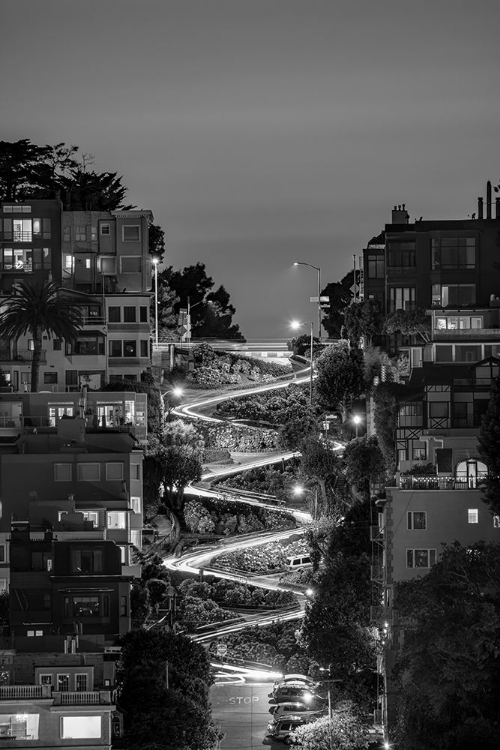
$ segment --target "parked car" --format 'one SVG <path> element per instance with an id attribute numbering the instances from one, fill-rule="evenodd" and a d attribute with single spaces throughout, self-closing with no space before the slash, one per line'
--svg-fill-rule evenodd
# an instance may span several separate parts
<path id="1" fill-rule="evenodd" d="M 291 673 L 284 675 L 279 679 L 274 682 L 273 689 L 281 685 L 288 683 L 303 683 L 305 686 L 316 687 L 318 683 L 311 678 L 305 675 L 299 674 Z"/>
<path id="2" fill-rule="evenodd" d="M 280 719 L 276 722 L 269 725 L 268 728 L 269 733 L 274 739 L 282 741 L 286 744 L 291 744 L 291 733 L 308 722 L 306 718 L 296 715 L 292 715 L 289 717 Z"/>
<path id="3" fill-rule="evenodd" d="M 318 706 L 322 701 L 321 697 L 308 687 L 302 684 L 290 683 L 286 683 L 275 688 L 269 697 L 273 699 L 276 704 L 287 702 L 295 702 L 313 706 Z"/>
<path id="4" fill-rule="evenodd" d="M 317 715 L 321 712 L 321 708 L 319 708 L 315 705 L 310 705 L 298 702 L 284 702 L 272 706 L 269 710 L 273 717 L 273 723 L 280 719 L 288 717 L 291 715 L 298 715 L 307 717 L 310 716 Z"/>

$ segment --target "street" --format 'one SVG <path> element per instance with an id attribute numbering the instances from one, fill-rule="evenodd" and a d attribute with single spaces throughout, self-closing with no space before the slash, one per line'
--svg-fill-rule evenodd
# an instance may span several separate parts
<path id="1" fill-rule="evenodd" d="M 284 747 L 283 743 L 272 740 L 267 734 L 267 725 L 272 717 L 269 711 L 270 706 L 268 694 L 272 691 L 273 682 L 252 684 L 214 685 L 211 689 L 210 697 L 212 704 L 212 712 L 214 720 L 226 734 L 220 745 L 220 750 L 253 750 L 257 748 L 267 747 L 276 749 Z"/>

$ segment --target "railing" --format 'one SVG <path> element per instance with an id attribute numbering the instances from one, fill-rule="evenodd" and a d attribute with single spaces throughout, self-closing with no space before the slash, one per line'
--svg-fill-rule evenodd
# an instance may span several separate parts
<path id="1" fill-rule="evenodd" d="M 106 325 L 106 318 L 102 316 L 82 316 L 82 326 L 102 325 Z"/>
<path id="2" fill-rule="evenodd" d="M 52 695 L 55 705 L 95 705 L 102 704 L 111 705 L 111 691 L 61 692 L 55 691 Z"/>
<path id="3" fill-rule="evenodd" d="M 469 341 L 474 341 L 486 339 L 493 339 L 500 340 L 500 329 L 496 328 L 477 328 L 473 329 L 433 329 L 433 341 L 448 340 L 453 340 L 457 339 Z"/>
<path id="4" fill-rule="evenodd" d="M 0 351 L 0 361 L 14 361 L 31 362 L 33 359 L 34 350 L 17 350 L 16 352 L 4 351 Z M 46 350 L 42 349 L 40 354 L 41 358 L 41 362 L 46 363 Z"/>
<path id="5" fill-rule="evenodd" d="M 399 488 L 406 490 L 447 490 L 478 489 L 480 485 L 487 477 L 487 473 L 479 472 L 476 476 L 462 477 L 427 475 L 410 475 L 400 476 L 399 481 Z"/>
<path id="6" fill-rule="evenodd" d="M 0 428 L 21 428 L 21 418 L 16 416 L 17 417 L 11 416 L 4 416 L 0 418 Z"/>
<path id="7" fill-rule="evenodd" d="M 0 686 L 0 700 L 18 699 L 51 698 L 51 686 L 47 685 L 13 685 L 9 686 Z"/>

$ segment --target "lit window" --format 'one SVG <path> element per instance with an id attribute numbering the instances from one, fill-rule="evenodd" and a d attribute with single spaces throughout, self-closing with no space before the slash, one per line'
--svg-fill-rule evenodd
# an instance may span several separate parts
<path id="1" fill-rule="evenodd" d="M 107 524 L 108 528 L 115 529 L 126 529 L 126 512 L 112 511 L 107 513 Z"/>
<path id="2" fill-rule="evenodd" d="M 500 515 L 494 515 L 493 518 L 493 524 L 494 528 L 500 528 Z"/>
<path id="3" fill-rule="evenodd" d="M 132 509 L 134 513 L 141 513 L 141 499 L 140 497 L 132 496 L 130 500 L 131 504 L 131 509 Z"/>
<path id="4" fill-rule="evenodd" d="M 138 530 L 131 530 L 130 535 L 130 540 L 132 544 L 133 545 L 138 548 L 141 548 L 142 544 L 142 534 L 140 529 Z"/>
<path id="5" fill-rule="evenodd" d="M 61 739 L 88 739 L 101 738 L 102 734 L 101 724 L 102 724 L 101 716 L 65 716 L 61 717 Z"/>
<path id="6" fill-rule="evenodd" d="M 478 509 L 468 509 L 468 523 L 471 524 L 477 524 L 478 522 Z"/>

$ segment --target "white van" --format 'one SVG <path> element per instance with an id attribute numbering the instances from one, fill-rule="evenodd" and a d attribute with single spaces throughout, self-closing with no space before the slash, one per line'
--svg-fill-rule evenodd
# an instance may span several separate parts
<path id="1" fill-rule="evenodd" d="M 312 567 L 312 563 L 310 554 L 303 554 L 295 555 L 291 555 L 287 557 L 287 568 L 290 570 L 295 570 L 304 568 L 308 568 Z"/>

